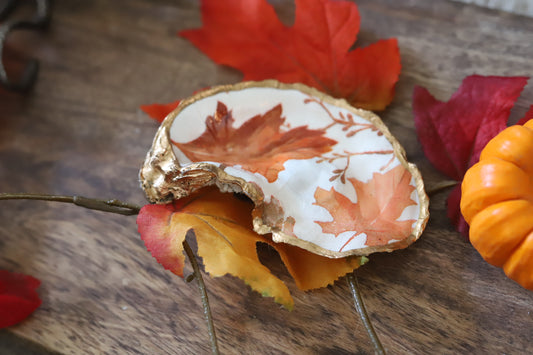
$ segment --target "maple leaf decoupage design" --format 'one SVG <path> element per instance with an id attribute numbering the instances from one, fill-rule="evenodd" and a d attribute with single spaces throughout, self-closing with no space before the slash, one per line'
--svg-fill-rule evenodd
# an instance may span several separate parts
<path id="1" fill-rule="evenodd" d="M 415 124 L 418 137 L 425 155 L 435 167 L 447 176 L 457 181 L 457 185 L 451 192 L 447 200 L 447 214 L 456 229 L 466 238 L 468 237 L 468 225 L 461 214 L 459 206 L 461 195 L 461 189 L 460 184 L 467 169 L 476 163 L 482 150 L 490 139 L 506 127 L 510 112 L 520 94 L 527 82 L 528 77 L 505 77 L 472 75 L 464 79 L 460 87 L 447 102 L 438 101 L 425 88 L 415 87 L 413 94 L 413 108 Z M 526 116 L 531 115 L 531 110 Z"/>
<path id="2" fill-rule="evenodd" d="M 240 165 L 243 169 L 263 175 L 269 182 L 274 182 L 278 178 L 278 173 L 284 169 L 283 164 L 290 159 L 309 159 L 330 151 L 332 146 L 338 142 L 324 136 L 324 130 L 311 130 L 304 126 L 297 127 L 290 129 L 282 129 L 285 120 L 282 116 L 282 105 L 277 105 L 264 114 L 255 116 L 246 121 L 239 127 L 234 127 L 234 120 L 231 112 L 222 102 L 218 102 L 215 114 L 206 118 L 206 130 L 202 135 L 194 140 L 186 143 L 173 142 L 192 162 L 207 161 L 215 161 L 230 166 Z"/>
<path id="3" fill-rule="evenodd" d="M 351 231 L 352 235 L 345 243 L 341 250 L 356 237 L 366 235 L 365 245 L 370 246 L 383 245 L 393 241 L 404 241 L 410 234 L 415 219 L 399 220 L 403 212 L 408 206 L 416 205 L 415 201 L 411 199 L 411 195 L 415 188 L 411 184 L 411 175 L 403 166 L 399 165 L 385 173 L 374 173 L 372 179 L 365 183 L 353 178 L 347 178 L 357 193 L 357 202 L 353 202 L 344 195 L 339 193 L 333 188 L 329 191 L 319 188 L 315 192 L 316 204 L 327 209 L 332 216 L 332 221 L 325 222 L 317 221 L 321 226 L 324 233 L 329 233 L 337 235 Z"/>
<path id="4" fill-rule="evenodd" d="M 373 110 L 382 110 L 392 101 L 395 85 L 398 80 L 401 67 L 397 39 L 381 40 L 364 48 L 350 49 L 356 40 L 360 25 L 359 11 L 355 3 L 348 1 L 316 0 L 296 0 L 296 15 L 293 27 L 285 26 L 278 18 L 272 6 L 265 0 L 202 0 L 201 7 L 203 26 L 197 29 L 179 31 L 179 35 L 187 39 L 218 64 L 228 65 L 241 71 L 244 75 L 243 81 L 273 79 L 288 83 L 302 83 L 315 88 L 335 97 L 346 98 L 353 106 Z"/>

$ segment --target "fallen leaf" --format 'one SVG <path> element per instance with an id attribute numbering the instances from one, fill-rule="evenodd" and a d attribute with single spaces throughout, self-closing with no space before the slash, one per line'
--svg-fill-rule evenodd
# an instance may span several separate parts
<path id="1" fill-rule="evenodd" d="M 308 159 L 330 151 L 332 146 L 338 142 L 323 136 L 325 132 L 321 130 L 311 130 L 304 126 L 297 127 L 285 131 L 281 129 L 285 119 L 281 116 L 282 108 L 280 104 L 263 114 L 252 117 L 239 127 L 235 129 L 232 114 L 223 103 L 219 102 L 215 114 L 206 118 L 206 131 L 195 140 L 185 143 L 172 142 L 192 161 L 216 161 L 230 166 L 240 165 L 243 169 L 263 175 L 270 182 L 276 181 L 279 171 L 285 170 L 283 164 L 290 159 Z"/>
<path id="2" fill-rule="evenodd" d="M 410 234 L 414 220 L 398 220 L 405 208 L 417 204 L 410 197 L 412 192 L 415 188 L 410 184 L 411 176 L 403 166 L 400 165 L 385 173 L 374 173 L 372 178 L 367 182 L 362 182 L 352 178 L 347 179 L 355 189 L 357 197 L 356 203 L 334 189 L 326 190 L 317 187 L 315 194 L 316 204 L 327 209 L 334 219 L 329 222 L 316 222 L 322 226 L 323 232 L 338 235 L 347 231 L 354 231 L 354 235 L 345 242 L 345 246 L 361 233 L 365 233 L 367 237 L 365 242 L 366 246 L 386 245 L 390 240 L 405 240 Z"/>
<path id="3" fill-rule="evenodd" d="M 368 261 L 367 257 L 362 257 L 352 256 L 344 258 L 333 259 L 312 253 L 304 249 L 285 243 L 277 243 L 270 241 L 269 243 L 279 254 L 287 269 L 295 281 L 297 287 L 304 291 L 328 286 L 341 277 L 351 272 Z"/>
<path id="4" fill-rule="evenodd" d="M 8 327 L 16 324 L 24 320 L 31 314 L 41 305 L 41 301 L 36 291 L 40 284 L 39 280 L 31 276 L 22 274 L 14 273 L 4 270 L 0 270 L 0 328 Z"/>
<path id="5" fill-rule="evenodd" d="M 526 113 L 517 123 L 517 124 L 522 125 L 529 121 L 531 119 L 533 119 L 533 105 L 531 105 L 529 109 Z"/>
<path id="6" fill-rule="evenodd" d="M 160 264 L 177 275 L 183 278 L 184 257 L 182 244 L 188 231 L 193 229 L 198 247 L 198 255 L 202 257 L 206 272 L 216 277 L 229 274 L 239 277 L 253 289 L 265 296 L 274 297 L 274 300 L 289 309 L 293 308 L 293 300 L 286 285 L 261 264 L 257 255 L 256 243 L 267 243 L 277 250 L 299 288 L 306 290 L 327 286 L 340 277 L 360 266 L 366 259 L 355 257 L 340 259 L 329 259 L 283 243 L 275 243 L 269 237 L 256 234 L 252 228 L 252 203 L 229 194 L 220 192 L 215 188 L 207 188 L 191 196 L 166 205 L 146 205 L 141 209 L 137 221 L 139 232 L 147 248 Z"/>
<path id="7" fill-rule="evenodd" d="M 141 109 L 153 119 L 160 123 L 164 120 L 166 116 L 174 110 L 179 104 L 182 100 L 178 100 L 173 102 L 162 104 L 157 103 L 146 105 L 141 105 Z"/>
<path id="8" fill-rule="evenodd" d="M 505 77 L 473 75 L 465 78 L 461 86 L 452 96 L 448 102 L 442 102 L 437 100 L 424 88 L 416 86 L 413 94 L 413 108 L 416 131 L 423 150 L 428 160 L 440 171 L 459 183 L 450 194 L 447 200 L 447 213 L 453 224 L 467 239 L 468 235 L 468 226 L 461 215 L 459 207 L 460 195 L 460 184 L 467 169 L 478 161 L 480 153 L 489 140 L 506 127 L 510 111 L 527 82 L 528 77 Z"/>
<path id="9" fill-rule="evenodd" d="M 179 104 L 182 100 L 178 100 L 168 103 L 157 103 L 145 105 L 140 106 L 141 110 L 147 114 L 151 118 L 160 123 L 165 119 L 167 115 L 171 113 L 175 109 L 176 109 Z M 199 90 L 193 91 L 193 95 L 205 90 L 209 89 L 211 87 L 206 87 Z"/>
<path id="10" fill-rule="evenodd" d="M 345 98 L 354 106 L 371 110 L 383 110 L 392 100 L 394 93 L 394 87 L 398 79 L 401 67 L 397 39 L 381 40 L 367 47 L 350 50 L 356 40 L 360 25 L 360 15 L 355 3 L 347 1 L 319 0 L 296 0 L 296 14 L 294 26 L 288 27 L 281 23 L 271 5 L 265 0 L 202 0 L 201 7 L 203 24 L 202 28 L 182 31 L 178 34 L 187 39 L 218 64 L 228 65 L 241 71 L 244 75 L 243 81 L 254 80 L 275 79 L 287 83 L 301 83 L 314 87 L 335 97 Z"/>
<path id="11" fill-rule="evenodd" d="M 265 238 L 253 232 L 251 224 L 251 213 L 252 207 L 249 202 L 236 199 L 228 199 L 228 194 L 222 194 L 215 188 L 208 188 L 193 196 L 179 200 L 167 205 L 147 205 L 142 208 L 138 216 L 137 222 L 141 236 L 147 248 L 164 267 L 179 276 L 183 277 L 184 256 L 182 244 L 188 231 L 192 229 L 196 237 L 198 248 L 198 255 L 202 257 L 206 272 L 215 277 L 231 274 L 240 278 L 254 290 L 266 296 L 274 297 L 275 301 L 289 309 L 293 308 L 293 300 L 285 284 L 273 275 L 258 259 L 255 245 Z"/>

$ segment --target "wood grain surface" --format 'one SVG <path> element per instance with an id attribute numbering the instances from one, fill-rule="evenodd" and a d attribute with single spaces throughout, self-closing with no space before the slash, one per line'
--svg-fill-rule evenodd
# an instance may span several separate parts
<path id="1" fill-rule="evenodd" d="M 466 3 L 470 3 L 489 8 L 503 10 L 508 12 L 512 12 L 520 15 L 533 16 L 533 0 L 452 0 L 455 1 L 460 1 Z"/>
<path id="2" fill-rule="evenodd" d="M 26 96 L 0 91 L 0 192 L 35 192 L 119 199 L 139 204 L 146 203 L 138 182 L 138 172 L 158 126 L 138 109 L 141 104 L 173 101 L 203 87 L 240 81 L 240 73 L 214 64 L 188 42 L 175 36 L 177 30 L 200 26 L 199 4 L 192 0 L 54 0 L 52 23 L 46 33 L 18 32 L 9 37 L 10 48 L 17 58 L 37 58 L 42 65 L 35 89 Z M 208 354 L 210 349 L 197 288 L 166 271 L 149 255 L 138 235 L 134 217 L 112 215 L 68 205 L 26 201 L 3 201 L 0 205 L 0 268 L 33 275 L 43 281 L 39 291 L 44 303 L 29 319 L 0 333 L 0 353 L 123 354 Z M 421 239 L 407 250 L 371 256 L 369 263 L 356 272 L 374 326 L 389 354 L 533 354 L 533 294 L 506 278 L 502 271 L 485 263 L 470 244 L 464 242 L 446 219 L 445 192 L 431 197 L 431 219 Z M 429 188 L 445 179 L 426 161 L 415 135 L 411 106 L 413 85 L 422 85 L 445 101 L 468 74 L 525 75 L 533 74 L 533 19 L 449 1 L 357 0 L 362 19 L 358 45 L 366 45 L 382 38 L 396 37 L 399 41 L 403 68 L 393 104 L 380 115 L 406 149 L 409 160 L 418 165 Z M 221 350 L 225 354 L 371 354 L 374 350 L 354 309 L 348 285 L 343 278 L 329 288 L 308 292 L 299 291 L 273 251 L 265 249 L 262 257 L 288 285 L 295 299 L 295 311 L 289 312 L 256 293 L 234 277 L 206 278 Z M 533 87 L 529 84 L 511 115 L 516 121 L 533 101 Z M 285 23 L 292 23 L 294 2 L 277 0 L 272 2 Z"/>

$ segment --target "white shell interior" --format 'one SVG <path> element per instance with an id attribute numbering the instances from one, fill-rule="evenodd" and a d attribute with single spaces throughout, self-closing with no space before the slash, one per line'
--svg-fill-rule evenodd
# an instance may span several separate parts
<path id="1" fill-rule="evenodd" d="M 228 174 L 255 183 L 260 187 L 267 202 L 273 197 L 280 202 L 286 216 L 294 218 L 293 232 L 296 238 L 312 243 L 325 250 L 335 252 L 347 252 L 351 250 L 365 248 L 366 234 L 362 233 L 352 238 L 359 231 L 351 230 L 336 235 L 324 233 L 317 221 L 327 222 L 333 219 L 331 214 L 324 208 L 317 205 L 314 196 L 317 186 L 328 191 L 332 188 L 346 196 L 353 202 L 357 202 L 357 195 L 351 183 L 344 183 L 338 178 L 331 181 L 332 171 L 346 168 L 347 158 L 338 158 L 331 162 L 321 158 L 349 153 L 364 153 L 349 156 L 349 169 L 345 177 L 367 182 L 376 172 L 384 173 L 401 164 L 395 153 L 387 154 L 364 154 L 365 152 L 392 151 L 393 147 L 384 134 L 380 134 L 379 130 L 365 129 L 349 138 L 341 125 L 332 123 L 332 118 L 351 115 L 356 123 L 369 124 L 368 119 L 355 115 L 353 111 L 326 103 L 301 91 L 265 87 L 252 87 L 237 91 L 221 92 L 196 101 L 181 110 L 173 121 L 170 130 L 170 139 L 179 143 L 188 143 L 202 135 L 206 128 L 205 118 L 212 115 L 216 110 L 218 102 L 224 103 L 231 112 L 235 121 L 233 126 L 238 127 L 251 117 L 267 112 L 280 103 L 285 123 L 282 129 L 288 129 L 300 126 L 306 126 L 310 129 L 326 129 L 326 136 L 338 142 L 329 153 L 310 159 L 287 160 L 284 164 L 284 169 L 279 174 L 277 180 L 270 182 L 262 175 L 244 170 L 239 166 L 225 166 L 224 171 Z M 398 220 L 413 220 L 413 228 L 420 216 L 419 197 L 415 188 L 411 196 L 416 204 L 406 207 Z M 173 150 L 182 167 L 192 162 L 173 144 Z M 414 177 L 411 177 L 411 185 L 415 186 Z M 218 166 L 219 162 L 210 162 Z"/>

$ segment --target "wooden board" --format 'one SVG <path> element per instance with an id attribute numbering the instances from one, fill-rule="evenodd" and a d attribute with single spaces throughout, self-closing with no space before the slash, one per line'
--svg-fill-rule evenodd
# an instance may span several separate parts
<path id="1" fill-rule="evenodd" d="M 489 8 L 503 10 L 508 12 L 512 12 L 520 15 L 529 16 L 533 16 L 533 2 L 530 0 L 452 0 L 455 1 L 460 1 L 466 3 L 470 3 Z"/>
<path id="2" fill-rule="evenodd" d="M 51 25 L 46 33 L 18 32 L 9 39 L 12 50 L 21 57 L 35 57 L 42 65 L 35 89 L 26 96 L 0 92 L 0 192 L 34 192 L 120 199 L 139 204 L 145 203 L 137 174 L 158 126 L 137 109 L 141 104 L 174 101 L 206 86 L 239 82 L 240 73 L 214 64 L 189 43 L 175 36 L 177 30 L 201 25 L 198 2 L 183 0 L 91 0 L 56 0 Z M 145 249 L 136 229 L 135 218 L 85 210 L 71 205 L 9 200 L 0 204 L 0 268 L 31 274 L 42 280 L 42 306 L 25 322 L 0 332 L 0 346 L 27 355 L 26 347 L 65 354 L 162 354 L 209 353 L 210 349 L 197 288 L 163 270 Z M 422 239 L 404 251 L 374 256 L 357 274 L 366 305 L 380 338 L 389 354 L 468 354 L 533 354 L 533 294 L 506 278 L 502 271 L 485 263 L 473 248 L 454 231 L 446 218 L 445 192 L 431 198 L 431 218 Z M 415 134 L 410 101 L 414 84 L 426 87 L 440 99 L 447 100 L 465 76 L 475 73 L 487 75 L 528 75 L 533 73 L 533 19 L 448 1 L 358 0 L 362 20 L 358 45 L 366 45 L 382 38 L 398 37 L 403 67 L 394 102 L 381 116 L 406 149 L 409 160 L 419 165 L 429 188 L 444 179 L 425 159 Z M 280 264 L 276 254 L 267 250 L 263 257 L 287 283 L 295 299 L 295 311 L 289 312 L 255 293 L 233 276 L 206 280 L 222 354 L 366 354 L 374 351 L 354 308 L 349 288 L 343 278 L 330 288 L 301 293 Z M 516 121 L 533 101 L 533 89 L 528 85 L 511 116 Z M 292 23 L 293 1 L 274 1 L 275 7 L 286 23 Z"/>

